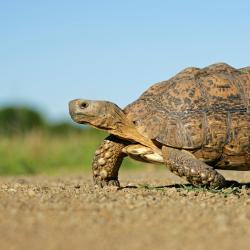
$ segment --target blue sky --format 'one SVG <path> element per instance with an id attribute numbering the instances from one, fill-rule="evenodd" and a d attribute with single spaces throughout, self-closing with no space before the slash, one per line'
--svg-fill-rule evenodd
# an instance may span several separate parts
<path id="1" fill-rule="evenodd" d="M 12 103 L 31 105 L 41 110 L 53 119 L 63 119 L 68 117 L 67 103 L 71 99 L 80 97 L 90 99 L 100 99 L 113 101 L 122 107 L 134 100 L 153 83 L 167 79 L 185 67 L 192 66 L 202 67 L 212 63 L 224 61 L 235 67 L 242 67 L 250 64 L 250 1 L 217 0 L 203 1 L 194 0 L 184 1 L 135 0 L 119 1 L 115 0 L 95 1 L 64 1 L 55 0 L 51 1 L 17 0 L 8 1 L 0 0 L 0 106 Z"/>

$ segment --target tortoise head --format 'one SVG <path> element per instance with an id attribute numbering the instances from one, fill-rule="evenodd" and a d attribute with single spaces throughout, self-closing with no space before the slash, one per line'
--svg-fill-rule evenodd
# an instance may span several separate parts
<path id="1" fill-rule="evenodd" d="M 138 133 L 135 128 L 133 122 L 129 121 L 123 111 L 115 104 L 111 102 L 107 101 L 91 100 L 80 99 L 76 99 L 69 102 L 69 111 L 72 119 L 76 122 L 80 124 L 86 124 L 99 129 L 104 130 L 112 134 L 117 135 L 122 138 L 129 139 L 134 139 L 134 134 Z"/>
<path id="2" fill-rule="evenodd" d="M 109 131 L 112 130 L 118 129 L 119 123 L 124 122 L 125 115 L 121 109 L 115 104 L 111 102 L 105 101 L 88 100 L 82 99 L 76 99 L 69 102 L 69 111 L 72 118 L 75 122 L 82 124 L 87 124 L 97 128 Z"/>

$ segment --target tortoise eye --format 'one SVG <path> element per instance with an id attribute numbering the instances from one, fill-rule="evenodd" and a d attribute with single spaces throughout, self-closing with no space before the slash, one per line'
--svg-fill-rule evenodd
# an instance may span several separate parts
<path id="1" fill-rule="evenodd" d="M 89 105 L 87 102 L 83 102 L 80 104 L 80 108 L 83 109 L 87 108 Z"/>

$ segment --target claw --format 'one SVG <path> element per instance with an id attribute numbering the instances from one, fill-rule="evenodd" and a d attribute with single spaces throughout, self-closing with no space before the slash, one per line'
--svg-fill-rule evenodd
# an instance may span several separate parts
<path id="1" fill-rule="evenodd" d="M 94 183 L 96 187 L 103 188 L 108 186 L 113 187 L 120 187 L 120 184 L 118 180 L 100 180 L 94 179 Z"/>

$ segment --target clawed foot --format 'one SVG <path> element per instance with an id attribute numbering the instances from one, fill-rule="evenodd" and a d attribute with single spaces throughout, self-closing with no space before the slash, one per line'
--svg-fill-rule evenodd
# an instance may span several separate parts
<path id="1" fill-rule="evenodd" d="M 220 189 L 226 187 L 226 181 L 224 177 L 220 174 L 214 171 L 214 172 L 207 173 L 209 174 L 207 175 L 202 176 L 199 178 L 200 177 L 195 177 L 191 176 L 187 177 L 187 180 L 193 185 L 198 187 L 203 186 L 203 187 Z"/>
<path id="2" fill-rule="evenodd" d="M 120 187 L 120 184 L 118 180 L 110 179 L 112 180 L 107 180 L 103 179 L 99 180 L 95 178 L 94 177 L 94 182 L 95 186 L 100 188 L 109 187 Z"/>
<path id="3" fill-rule="evenodd" d="M 205 171 L 199 176 L 188 176 L 187 179 L 192 185 L 197 186 L 202 186 L 213 189 L 214 188 L 218 189 L 223 188 L 226 186 L 226 181 L 224 177 L 222 175 L 215 171 L 210 171 L 206 173 Z"/>

